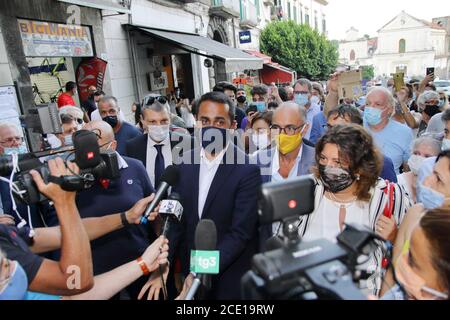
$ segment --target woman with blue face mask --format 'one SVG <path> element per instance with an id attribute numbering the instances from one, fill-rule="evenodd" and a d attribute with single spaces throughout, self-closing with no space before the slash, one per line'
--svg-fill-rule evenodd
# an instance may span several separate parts
<path id="1" fill-rule="evenodd" d="M 439 155 L 431 175 L 424 179 L 423 183 L 417 183 L 417 204 L 409 209 L 402 222 L 398 231 L 394 246 L 393 255 L 393 261 L 399 258 L 403 246 L 406 240 L 410 238 L 412 231 L 420 220 L 426 210 L 431 210 L 444 207 L 450 207 L 450 150 L 445 150 Z M 387 282 L 393 281 L 393 276 L 392 272 L 388 272 L 387 278 Z M 383 292 L 388 289 L 386 286 L 381 290 Z"/>

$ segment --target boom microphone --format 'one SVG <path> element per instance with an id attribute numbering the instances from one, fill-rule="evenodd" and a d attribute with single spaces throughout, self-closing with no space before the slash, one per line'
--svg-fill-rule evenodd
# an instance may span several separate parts
<path id="1" fill-rule="evenodd" d="M 152 202 L 148 206 L 145 212 L 143 217 L 141 219 L 141 224 L 146 224 L 148 220 L 148 216 L 149 216 L 151 212 L 155 211 L 155 209 L 158 205 L 160 201 L 164 198 L 169 187 L 174 186 L 178 182 L 179 178 L 179 173 L 178 168 L 173 165 L 169 165 L 165 170 L 161 176 L 160 183 L 157 190 L 154 198 Z"/>

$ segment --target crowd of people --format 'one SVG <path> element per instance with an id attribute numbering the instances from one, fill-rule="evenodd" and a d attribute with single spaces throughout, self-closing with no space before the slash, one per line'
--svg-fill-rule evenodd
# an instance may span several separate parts
<path id="1" fill-rule="evenodd" d="M 58 184 L 45 182 L 36 170 L 30 171 L 36 186 L 50 201 L 27 206 L 13 197 L 12 175 L 0 179 L 1 206 L 0 225 L 0 299 L 175 299 L 184 299 L 195 275 L 190 270 L 190 253 L 195 247 L 195 229 L 201 219 L 211 219 L 217 228 L 217 249 L 220 253 L 219 273 L 212 278 L 206 298 L 224 300 L 241 298 L 241 277 L 250 269 L 253 255 L 265 251 L 267 240 L 284 236 L 280 221 L 263 226 L 258 219 L 258 196 L 262 183 L 283 182 L 301 176 L 309 176 L 315 181 L 314 211 L 298 219 L 298 235 L 305 241 L 324 239 L 334 241 L 350 222 L 367 227 L 379 237 L 376 250 L 358 268 L 368 275 L 357 284 L 364 293 L 380 299 L 450 299 L 450 112 L 448 96 L 434 88 L 431 75 L 420 82 L 409 83 L 398 91 L 391 86 L 370 88 L 363 99 L 341 99 L 338 90 L 339 74 L 332 74 L 326 85 L 303 78 L 285 86 L 257 84 L 247 91 L 228 82 L 218 82 L 211 91 L 192 101 L 182 94 L 166 96 L 154 94 L 133 105 L 134 119 L 128 122 L 116 98 L 90 86 L 88 100 L 76 107 L 73 97 L 76 93 L 76 85 L 70 82 L 58 100 L 62 132 L 46 136 L 51 148 L 56 149 L 73 146 L 72 133 L 82 130 L 95 131 L 101 152 L 116 152 L 120 177 L 112 180 L 100 179 L 90 188 L 76 193 L 63 190 Z M 166 237 L 161 235 L 161 218 L 157 209 L 149 215 L 150 224 L 141 224 L 141 218 L 159 185 L 164 169 L 174 164 L 179 170 L 179 180 L 171 191 L 179 194 L 183 215 L 180 223 L 172 225 Z M 11 123 L 0 123 L 0 156 L 26 153 L 22 131 Z M 78 173 L 77 164 L 58 157 L 46 157 L 51 175 L 56 177 Z M 392 244 L 390 263 L 385 265 L 387 242 Z"/>

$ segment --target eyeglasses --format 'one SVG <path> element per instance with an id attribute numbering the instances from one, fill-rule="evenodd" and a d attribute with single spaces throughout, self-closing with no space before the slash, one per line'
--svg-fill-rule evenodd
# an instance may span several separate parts
<path id="1" fill-rule="evenodd" d="M 270 128 L 271 130 L 275 131 L 276 134 L 281 134 L 279 133 L 284 132 L 285 134 L 290 136 L 295 135 L 298 130 L 303 129 L 303 127 L 306 125 L 304 124 L 298 127 L 294 126 L 288 126 L 283 128 L 277 125 L 271 125 Z"/>
<path id="2" fill-rule="evenodd" d="M 0 288 L 1 288 L 7 284 L 11 278 L 11 264 L 9 260 L 5 258 L 3 258 L 0 264 Z M 3 279 L 1 279 L 2 275 L 3 271 L 2 273 L 3 267 L 5 264 L 6 273 L 6 277 Z"/>
<path id="3" fill-rule="evenodd" d="M 166 97 L 162 96 L 158 96 L 156 97 L 149 97 L 146 103 L 147 106 L 152 105 L 155 101 L 155 100 L 162 104 L 166 104 L 167 102 L 167 101 Z"/>
<path id="4" fill-rule="evenodd" d="M 16 141 L 20 143 L 24 142 L 23 141 L 23 137 L 15 136 L 17 137 L 12 137 L 5 139 L 6 140 L 0 142 L 2 144 L 6 144 L 6 143 L 10 144 L 16 142 Z"/>

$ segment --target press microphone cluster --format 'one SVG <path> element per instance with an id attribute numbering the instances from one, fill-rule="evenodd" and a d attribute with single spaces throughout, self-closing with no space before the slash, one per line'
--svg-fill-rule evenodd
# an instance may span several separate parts
<path id="1" fill-rule="evenodd" d="M 195 235 L 195 250 L 191 251 L 190 263 L 191 269 L 190 267 L 191 272 L 196 273 L 193 283 L 186 296 L 185 300 L 192 300 L 201 286 L 203 290 L 201 299 L 204 297 L 211 286 L 211 274 L 219 274 L 220 253 L 216 250 L 217 238 L 217 232 L 215 224 L 212 220 L 204 219 L 199 222 L 196 228 Z"/>
<path id="2" fill-rule="evenodd" d="M 151 213 L 155 211 L 155 209 L 158 205 L 167 195 L 167 191 L 169 187 L 176 185 L 179 179 L 179 172 L 176 166 L 170 165 L 165 170 L 161 176 L 159 185 L 154 198 L 152 202 L 148 206 L 144 213 L 143 217 L 141 219 L 141 224 L 145 224 L 148 222 L 148 218 Z"/>

